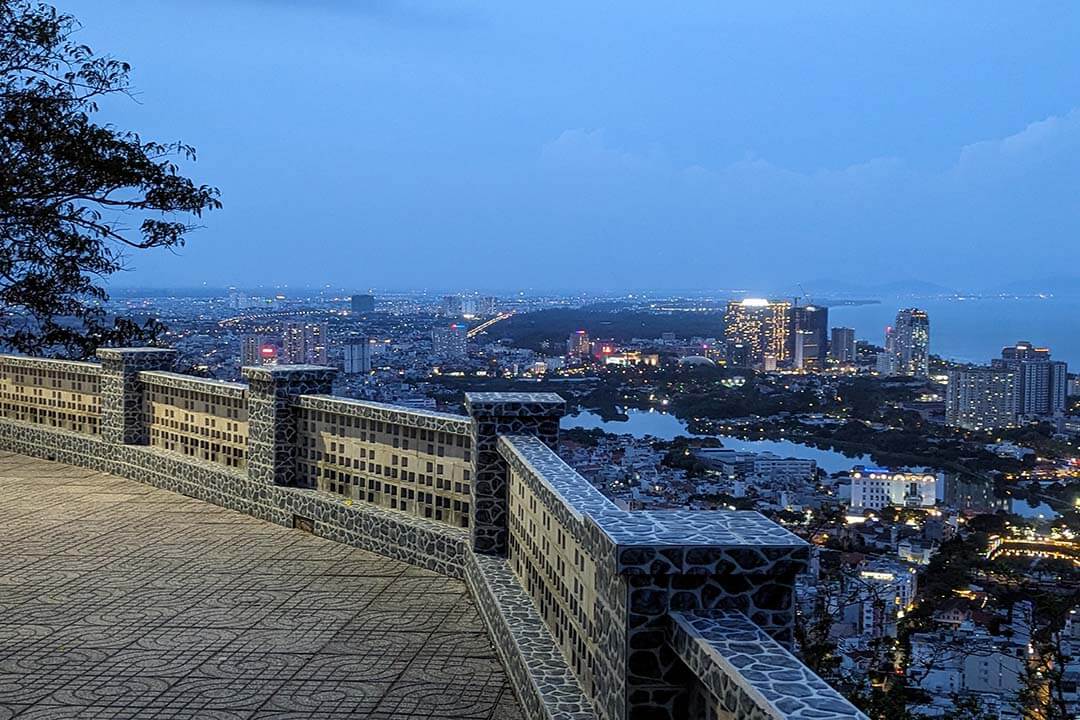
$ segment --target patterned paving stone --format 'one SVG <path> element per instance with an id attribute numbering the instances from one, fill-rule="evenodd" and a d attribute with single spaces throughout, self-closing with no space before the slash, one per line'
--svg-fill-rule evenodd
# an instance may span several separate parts
<path id="1" fill-rule="evenodd" d="M 226 720 L 371 717 L 380 720 L 412 720 L 461 717 L 488 720 L 524 720 L 464 583 L 386 558 L 253 519 L 142 484 L 53 463 L 0 453 L 0 720 L 140 719 L 173 720 L 192 718 Z"/>

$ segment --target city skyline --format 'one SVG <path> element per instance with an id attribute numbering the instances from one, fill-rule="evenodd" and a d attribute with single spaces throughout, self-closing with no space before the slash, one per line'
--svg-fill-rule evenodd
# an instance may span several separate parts
<path id="1" fill-rule="evenodd" d="M 640 286 L 706 288 L 737 281 L 754 287 L 851 277 L 867 285 L 898 278 L 890 248 L 926 259 L 898 276 L 979 291 L 1044 278 L 1058 263 L 1060 243 L 1080 227 L 1074 206 L 1080 116 L 1070 81 L 1080 66 L 1070 46 L 1077 27 L 1077 9 L 877 6 L 858 10 L 778 6 L 672 9 L 660 19 L 644 5 L 623 5 L 618 14 L 555 4 L 544 9 L 396 2 L 357 7 L 347 3 L 215 3 L 209 26 L 189 3 L 161 2 L 134 7 L 70 0 L 61 4 L 84 22 L 78 39 L 132 62 L 138 101 L 109 100 L 101 117 L 152 135 L 183 137 L 200 150 L 196 173 L 222 188 L 224 205 L 179 253 L 136 254 L 117 284 L 230 285 L 247 281 L 348 283 L 360 271 L 364 282 L 411 288 L 439 286 L 445 267 L 454 267 L 465 284 L 490 288 L 626 288 Z"/>

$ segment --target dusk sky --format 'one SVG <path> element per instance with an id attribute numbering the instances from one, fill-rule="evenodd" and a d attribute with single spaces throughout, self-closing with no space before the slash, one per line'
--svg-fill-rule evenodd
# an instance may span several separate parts
<path id="1" fill-rule="evenodd" d="M 139 102 L 112 101 L 99 117 L 158 140 L 183 139 L 200 151 L 192 176 L 221 188 L 224 210 L 212 213 L 181 253 L 140 254 L 116 284 L 147 286 L 325 284 L 356 288 L 594 289 L 767 287 L 832 278 L 872 286 L 879 281 L 917 279 L 965 289 L 1073 273 L 1080 222 L 1080 5 L 1069 2 L 828 2 L 542 3 L 381 0 L 56 0 L 84 24 L 78 40 L 131 62 Z"/>

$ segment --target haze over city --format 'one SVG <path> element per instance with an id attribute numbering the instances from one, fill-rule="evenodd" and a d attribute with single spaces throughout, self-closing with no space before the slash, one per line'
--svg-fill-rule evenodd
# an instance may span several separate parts
<path id="1" fill-rule="evenodd" d="M 222 189 L 223 210 L 208 214 L 185 248 L 131 257 L 132 271 L 111 278 L 113 286 L 161 286 L 291 284 L 410 288 L 475 287 L 493 289 L 773 288 L 802 283 L 921 281 L 963 290 L 991 291 L 1020 284 L 1039 290 L 1050 277 L 1071 274 L 1061 261 L 1080 229 L 1076 194 L 1080 173 L 1080 105 L 1075 86 L 1080 60 L 1075 48 L 1080 9 L 1069 3 L 881 3 L 819 6 L 802 3 L 689 3 L 658 9 L 654 4 L 490 3 L 198 0 L 119 3 L 66 0 L 59 4 L 84 23 L 77 39 L 133 63 L 136 98 L 110 97 L 101 117 L 154 137 L 183 139 L 199 149 L 198 162 L 184 170 Z"/>

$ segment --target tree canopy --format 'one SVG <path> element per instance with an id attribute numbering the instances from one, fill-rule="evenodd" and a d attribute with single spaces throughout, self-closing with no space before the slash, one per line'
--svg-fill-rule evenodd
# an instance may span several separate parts
<path id="1" fill-rule="evenodd" d="M 74 41 L 79 22 L 47 5 L 21 0 L 0 0 L 0 348 L 24 353 L 84 357 L 99 346 L 151 341 L 160 328 L 154 321 L 141 326 L 126 318 L 110 318 L 100 305 L 108 297 L 102 280 L 124 268 L 126 253 L 134 250 L 180 247 L 202 213 L 220 207 L 218 190 L 183 177 L 177 163 L 195 160 L 195 150 L 185 143 L 148 141 L 136 133 L 93 122 L 103 96 L 130 94 L 130 65 Z"/>

